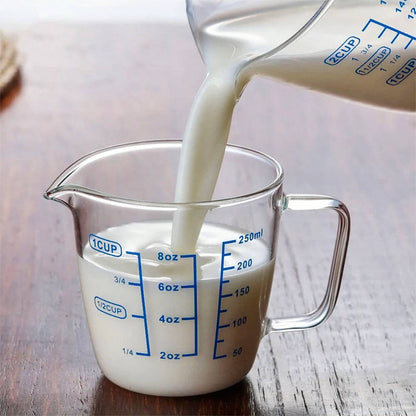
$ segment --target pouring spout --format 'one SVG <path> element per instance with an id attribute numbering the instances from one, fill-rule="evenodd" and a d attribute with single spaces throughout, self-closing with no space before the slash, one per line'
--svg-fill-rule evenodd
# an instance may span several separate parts
<path id="1" fill-rule="evenodd" d="M 62 203 L 69 208 L 74 208 L 74 204 L 75 196 L 86 193 L 91 193 L 88 186 L 88 182 L 85 180 L 91 175 L 87 168 L 100 156 L 96 157 L 99 152 L 94 152 L 79 159 L 70 165 L 62 172 L 59 175 L 46 190 L 43 195 L 45 199 L 55 201 Z M 88 170 L 85 174 L 84 170 Z"/>
<path id="2" fill-rule="evenodd" d="M 69 208 L 73 208 L 73 197 L 76 191 L 76 189 L 63 186 L 59 187 L 53 187 L 52 185 L 43 193 L 43 197 L 48 200 L 60 202 Z"/>
<path id="3" fill-rule="evenodd" d="M 43 194 L 44 198 L 48 200 L 56 201 L 62 203 L 69 208 L 73 208 L 73 202 L 74 196 L 77 192 L 81 191 L 79 186 L 75 184 L 79 182 L 75 177 L 76 172 L 78 171 L 81 160 L 79 160 L 71 165 L 58 176 L 47 189 Z"/>

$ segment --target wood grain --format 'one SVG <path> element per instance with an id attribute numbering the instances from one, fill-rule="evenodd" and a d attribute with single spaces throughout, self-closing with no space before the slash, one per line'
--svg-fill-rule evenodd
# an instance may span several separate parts
<path id="1" fill-rule="evenodd" d="M 340 300 L 330 321 L 313 331 L 268 335 L 262 341 L 254 367 L 246 379 L 228 390 L 200 397 L 164 398 L 135 394 L 115 386 L 101 375 L 92 351 L 80 295 L 70 214 L 63 207 L 44 200 L 41 193 L 68 164 L 90 151 L 109 145 L 141 139 L 181 137 L 191 101 L 205 73 L 188 28 L 178 26 L 134 24 L 76 25 L 40 24 L 18 34 L 18 46 L 23 59 L 20 83 L 0 114 L 0 415 L 116 414 L 167 415 L 340 415 L 407 416 L 416 415 L 415 251 L 416 247 L 415 115 L 367 107 L 264 79 L 255 79 L 249 84 L 236 110 L 229 141 L 267 152 L 281 161 L 286 173 L 285 192 L 331 194 L 343 200 L 351 210 L 353 228 Z M 310 311 L 320 301 L 326 283 L 335 231 L 335 218 L 327 214 L 287 212 L 280 238 L 278 259 L 269 316 L 283 316 Z"/>

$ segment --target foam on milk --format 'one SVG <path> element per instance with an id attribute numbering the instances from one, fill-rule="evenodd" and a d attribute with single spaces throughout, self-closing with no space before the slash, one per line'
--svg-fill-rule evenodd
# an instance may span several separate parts
<path id="1" fill-rule="evenodd" d="M 143 393 L 169 395 L 183 395 L 198 394 L 221 389 L 236 383 L 251 369 L 263 331 L 263 323 L 267 307 L 275 262 L 269 260 L 269 249 L 260 239 L 241 245 L 237 244 L 229 246 L 233 264 L 248 258 L 254 262 L 249 269 L 227 273 L 226 291 L 234 295 L 223 299 L 222 307 L 228 311 L 222 318 L 221 324 L 231 325 L 221 335 L 225 342 L 218 344 L 218 355 L 228 355 L 220 359 L 213 359 L 214 343 L 216 332 L 219 292 L 219 277 L 222 239 L 238 238 L 242 231 L 209 224 L 203 226 L 196 251 L 198 268 L 198 356 L 182 356 L 195 350 L 195 331 L 194 320 L 182 321 L 174 317 L 192 316 L 194 309 L 194 298 L 191 290 L 163 290 L 173 284 L 179 288 L 192 282 L 193 274 L 188 262 L 163 262 L 158 259 L 158 252 L 168 253 L 171 233 L 171 224 L 167 222 L 132 223 L 98 233 L 101 238 L 119 242 L 123 247 L 123 256 L 115 258 L 96 251 L 87 245 L 79 262 L 79 267 L 83 298 L 90 332 L 97 360 L 104 374 L 117 384 L 126 388 Z M 142 260 L 143 286 L 143 297 L 146 309 L 149 345 L 146 345 L 144 320 L 133 316 L 142 316 L 144 312 L 140 288 L 127 282 L 138 283 L 138 267 L 137 258 L 124 254 L 129 250 L 140 252 Z M 150 349 L 150 356 L 138 357 L 135 352 L 145 352 Z M 110 311 L 112 306 L 121 310 L 121 314 Z M 111 306 L 105 309 L 100 306 L 104 303 Z"/>

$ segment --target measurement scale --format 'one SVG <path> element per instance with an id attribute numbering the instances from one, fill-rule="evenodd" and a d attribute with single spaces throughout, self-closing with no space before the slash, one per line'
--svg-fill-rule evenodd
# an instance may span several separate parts
<path id="1" fill-rule="evenodd" d="M 113 320 L 114 325 L 130 325 L 128 330 L 134 333 L 129 344 L 120 346 L 117 352 L 125 355 L 145 357 L 157 357 L 161 360 L 170 360 L 174 361 L 199 356 L 199 298 L 198 287 L 208 283 L 198 281 L 200 268 L 208 261 L 197 254 L 173 254 L 164 246 L 151 253 L 125 250 L 123 243 L 95 234 L 90 234 L 88 251 L 111 259 L 113 272 L 108 274 L 106 278 L 112 286 L 106 294 L 97 287 L 93 294 L 94 312 L 100 319 Z M 253 319 L 249 311 L 241 308 L 250 298 L 251 285 L 244 280 L 241 284 L 238 277 L 262 265 L 263 259 L 252 256 L 236 256 L 236 249 L 243 247 L 245 252 L 250 252 L 250 244 L 262 245 L 263 228 L 257 231 L 241 234 L 237 238 L 210 245 L 216 253 L 215 267 L 217 267 L 216 276 L 209 278 L 210 308 L 209 325 L 204 316 L 202 324 L 210 328 L 210 354 L 213 360 L 244 354 L 242 345 L 235 342 L 235 333 L 239 331 L 243 335 L 244 327 Z M 130 273 L 116 272 L 118 262 L 134 262 L 136 274 Z M 159 277 L 146 276 L 145 268 L 149 269 L 149 261 L 153 270 L 162 270 L 155 273 Z M 168 276 L 172 274 L 178 278 L 164 278 L 164 267 Z M 187 280 L 183 282 L 182 276 L 187 276 Z"/>
<path id="2" fill-rule="evenodd" d="M 359 35 L 347 37 L 345 41 L 335 50 L 324 59 L 324 63 L 331 66 L 335 66 L 344 62 L 347 58 L 351 56 L 351 62 L 359 62 L 359 66 L 353 68 L 356 75 L 366 76 L 376 70 L 387 73 L 384 77 L 385 84 L 389 86 L 396 86 L 408 78 L 416 70 L 416 56 L 409 56 L 410 48 L 416 39 L 416 37 L 408 33 L 375 19 L 370 18 L 361 30 L 368 37 L 364 39 Z M 406 52 L 405 56 L 400 56 L 401 51 Z M 390 46 L 395 44 L 394 53 Z M 366 60 L 362 63 L 363 55 Z M 381 45 L 382 40 L 387 42 Z"/>

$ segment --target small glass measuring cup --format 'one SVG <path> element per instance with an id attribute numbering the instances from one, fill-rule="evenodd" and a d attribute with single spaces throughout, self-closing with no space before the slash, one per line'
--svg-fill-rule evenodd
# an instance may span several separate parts
<path id="1" fill-rule="evenodd" d="M 118 385 L 137 392 L 156 395 L 179 396 L 202 394 L 222 389 L 237 383 L 248 373 L 254 361 L 261 338 L 271 332 L 299 330 L 315 327 L 329 317 L 337 300 L 349 238 L 350 222 L 348 210 L 343 203 L 331 197 L 315 195 L 284 195 L 283 190 L 283 172 L 281 166 L 269 156 L 249 149 L 228 145 L 213 201 L 184 204 L 172 203 L 181 146 L 181 141 L 150 141 L 116 146 L 87 155 L 72 165 L 59 176 L 45 193 L 45 197 L 65 204 L 73 214 L 82 293 L 90 333 L 97 361 L 105 376 Z M 288 318 L 270 319 L 266 315 L 273 275 L 280 218 L 285 209 L 316 210 L 328 208 L 338 213 L 339 224 L 327 290 L 320 306 L 307 315 Z M 203 210 L 206 216 L 195 251 L 190 253 L 171 252 L 170 244 L 172 219 L 178 209 Z"/>

